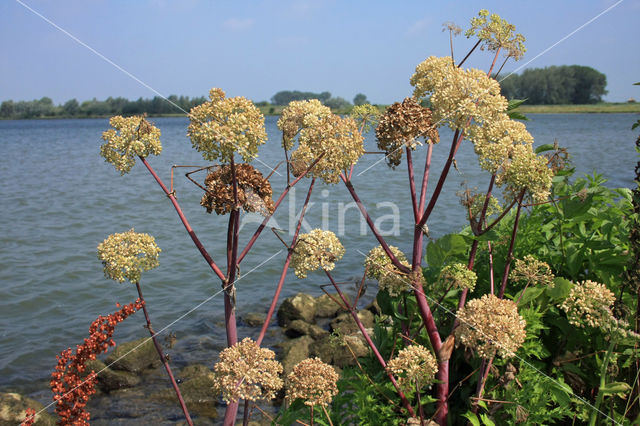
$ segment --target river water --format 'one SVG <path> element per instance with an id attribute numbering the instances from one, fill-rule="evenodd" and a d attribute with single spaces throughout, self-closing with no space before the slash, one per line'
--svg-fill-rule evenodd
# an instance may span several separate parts
<path id="1" fill-rule="evenodd" d="M 0 390 L 12 389 L 35 395 L 44 401 L 50 398 L 47 382 L 58 352 L 81 342 L 95 317 L 115 311 L 115 302 L 128 303 L 136 298 L 135 288 L 129 283 L 120 284 L 104 278 L 95 247 L 110 234 L 132 229 L 154 235 L 161 250 L 160 267 L 144 274 L 141 281 L 155 328 L 175 333 L 178 342 L 172 359 L 178 365 L 199 361 L 211 366 L 225 343 L 222 296 L 216 294 L 221 286 L 188 238 L 171 204 L 143 166 L 138 163 L 130 174 L 122 176 L 99 156 L 100 134 L 109 127 L 106 119 L 37 121 L 0 121 Z M 534 114 L 526 125 L 538 144 L 558 142 L 569 149 L 579 175 L 596 170 L 608 178 L 611 187 L 632 187 L 636 154 L 634 148 L 635 134 L 629 128 L 637 117 L 629 114 Z M 356 190 L 391 243 L 408 252 L 411 241 L 410 211 L 405 160 L 395 171 L 386 166 L 380 154 L 365 155 L 356 166 L 353 181 Z M 339 235 L 347 253 L 334 272 L 337 279 L 344 281 L 355 280 L 362 274 L 362 255 L 376 245 L 374 237 L 367 231 L 344 185 L 316 185 L 307 217 L 309 227 L 328 227 Z M 265 310 L 279 276 L 286 253 L 272 231 L 265 231 L 242 265 L 241 278 L 237 285 L 238 315 Z M 453 170 L 429 225 L 432 238 L 461 229 L 466 224 L 456 193 L 466 186 L 485 190 L 489 178 L 478 169 L 471 144 L 465 142 L 457 156 L 458 171 Z M 227 218 L 209 214 L 198 204 L 203 192 L 184 177 L 185 169 L 177 169 L 174 184 L 178 199 L 198 236 L 219 264 L 224 264 Z M 163 154 L 148 160 L 168 185 L 172 165 L 206 165 L 186 136 L 187 118 L 151 118 L 162 131 Z M 310 181 L 304 178 L 280 208 L 271 225 L 279 229 L 285 240 L 290 240 L 289 231 L 303 201 Z M 253 164 L 266 175 L 283 157 L 275 116 L 265 118 L 269 140 Z M 312 273 L 303 281 L 290 272 L 282 296 L 286 297 L 301 291 L 319 295 L 325 279 L 321 273 Z M 117 327 L 115 341 L 146 337 L 140 317 L 134 316 Z M 443 129 L 441 145 L 434 147 L 432 189 L 449 148 L 452 132 Z M 241 247 L 255 230 L 257 215 L 242 215 Z M 281 166 L 271 179 L 275 199 L 285 186 L 285 171 Z M 420 174 L 426 151 L 420 147 L 413 158 Z M 376 150 L 373 134 L 366 137 L 366 149 Z M 256 329 L 240 328 L 240 337 L 256 334 Z M 210 297 L 208 301 L 192 312 L 188 311 Z"/>

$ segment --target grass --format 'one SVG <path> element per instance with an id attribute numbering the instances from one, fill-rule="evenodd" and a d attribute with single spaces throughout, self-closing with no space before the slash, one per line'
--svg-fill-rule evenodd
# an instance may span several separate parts
<path id="1" fill-rule="evenodd" d="M 524 104 L 518 108 L 519 111 L 526 114 L 529 113 L 640 113 L 640 105 L 639 101 L 634 103 L 603 103 L 580 105 L 528 105 Z"/>

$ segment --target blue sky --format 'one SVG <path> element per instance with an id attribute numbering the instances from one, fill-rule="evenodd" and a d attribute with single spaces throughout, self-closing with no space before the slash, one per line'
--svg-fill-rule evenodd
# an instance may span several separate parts
<path id="1" fill-rule="evenodd" d="M 279 90 L 328 91 L 351 101 L 356 93 L 364 93 L 372 103 L 389 103 L 400 100 L 411 93 L 409 79 L 416 65 L 430 55 L 449 55 L 448 33 L 442 32 L 442 23 L 452 21 L 464 28 L 481 7 L 497 13 L 515 25 L 526 38 L 527 53 L 521 61 L 508 63 L 504 71 L 513 71 L 618 1 L 609 0 L 503 1 L 467 2 L 463 1 L 324 1 L 296 0 L 274 1 L 179 1 L 20 0 L 123 68 L 163 95 L 203 96 L 212 87 L 221 87 L 231 96 L 243 95 L 255 101 L 268 100 Z M 29 100 L 48 95 L 58 104 L 74 97 L 81 100 L 119 95 L 127 98 L 154 97 L 154 93 L 67 36 L 14 0 L 3 0 L 0 4 L 0 37 L 3 42 L 0 58 L 0 100 Z M 531 63 L 527 67 L 573 64 L 592 66 L 607 75 L 609 92 L 606 101 L 626 101 L 630 96 L 640 100 L 640 87 L 631 85 L 640 80 L 639 27 L 640 0 L 624 0 L 611 10 Z M 487 69 L 491 59 L 489 52 L 477 52 L 467 65 Z M 455 57 L 459 60 L 474 43 L 461 36 L 454 40 Z"/>

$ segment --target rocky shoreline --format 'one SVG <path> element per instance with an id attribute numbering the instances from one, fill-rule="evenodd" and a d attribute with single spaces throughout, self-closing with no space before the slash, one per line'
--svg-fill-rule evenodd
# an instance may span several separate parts
<path id="1" fill-rule="evenodd" d="M 162 368 L 151 339 L 145 338 L 118 344 L 105 359 L 92 361 L 88 364 L 89 370 L 101 371 L 98 377 L 97 393 L 90 399 L 87 408 L 91 413 L 91 423 L 95 425 L 131 424 L 185 424 L 174 393 Z M 331 365 L 339 372 L 346 366 L 356 365 L 356 358 L 366 355 L 369 350 L 351 314 L 337 303 L 338 297 L 334 294 L 315 297 L 304 293 L 299 293 L 283 300 L 277 312 L 277 324 L 270 324 L 270 346 L 276 353 L 284 368 L 284 375 L 288 374 L 299 361 L 311 357 L 317 357 Z M 224 403 L 213 390 L 213 377 L 212 365 L 191 364 L 174 371 L 184 398 L 196 425 L 220 425 L 222 418 L 217 415 L 224 412 Z M 27 407 L 34 408 L 37 412 L 45 408 L 40 402 L 17 393 L 0 393 L 0 426 L 20 424 Z M 375 315 L 379 313 L 375 301 L 357 313 L 367 332 L 372 333 Z M 266 313 L 252 312 L 239 317 L 243 327 L 256 329 L 262 326 L 266 318 Z M 283 402 L 281 397 L 268 404 L 263 404 L 259 407 L 273 417 Z M 45 411 L 38 416 L 36 425 L 54 425 L 57 418 Z M 254 415 L 259 421 L 251 424 L 270 424 L 267 418 L 256 411 Z M 127 357 L 121 357 L 134 349 Z"/>

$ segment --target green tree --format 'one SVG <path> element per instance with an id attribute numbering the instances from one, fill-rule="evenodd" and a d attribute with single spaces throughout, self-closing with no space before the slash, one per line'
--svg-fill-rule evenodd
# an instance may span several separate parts
<path id="1" fill-rule="evenodd" d="M 80 106 L 77 100 L 75 98 L 69 100 L 64 104 L 62 108 L 64 115 L 73 116 L 74 116 L 78 113 Z"/>
<path id="2" fill-rule="evenodd" d="M 14 113 L 14 104 L 12 100 L 8 100 L 1 103 L 0 108 L 0 117 L 5 118 L 12 118 Z"/>
<path id="3" fill-rule="evenodd" d="M 369 103 L 369 102 L 367 99 L 366 95 L 362 94 L 363 93 L 358 93 L 354 98 L 353 100 L 353 104 L 357 106 Z"/>

